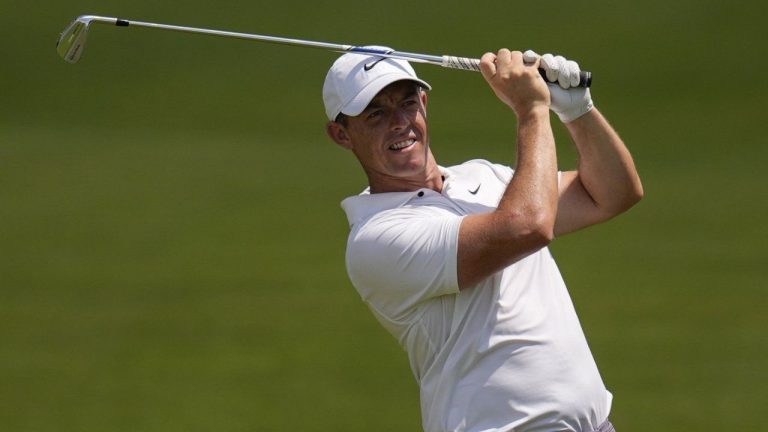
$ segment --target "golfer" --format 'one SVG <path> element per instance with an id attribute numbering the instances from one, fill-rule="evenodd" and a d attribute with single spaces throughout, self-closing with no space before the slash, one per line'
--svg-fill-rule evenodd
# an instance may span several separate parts
<path id="1" fill-rule="evenodd" d="M 515 168 L 476 159 L 452 167 L 439 166 L 432 152 L 428 124 L 428 84 L 404 61 L 351 53 L 341 56 L 328 71 L 323 90 L 329 138 L 355 155 L 367 176 L 369 188 L 341 202 L 351 226 L 345 262 L 352 283 L 377 319 L 404 346 L 419 387 L 424 431 L 553 431 L 606 432 L 615 430 L 608 419 L 612 397 L 601 379 L 561 275 L 547 247 L 555 238 L 615 217 L 640 201 L 644 191 L 627 147 L 593 104 L 589 90 L 577 87 L 579 66 L 561 57 L 504 50 L 483 55 L 480 65 L 483 77 L 500 100 L 510 108 L 517 121 L 517 136 L 507 138 L 510 150 L 517 149 Z M 566 126 L 579 154 L 578 170 L 559 172 L 549 110 L 553 110 Z M 466 146 L 492 145 L 480 130 Z M 540 66 L 556 84 L 547 84 L 537 71 Z M 479 109 L 470 99 L 466 109 Z"/>

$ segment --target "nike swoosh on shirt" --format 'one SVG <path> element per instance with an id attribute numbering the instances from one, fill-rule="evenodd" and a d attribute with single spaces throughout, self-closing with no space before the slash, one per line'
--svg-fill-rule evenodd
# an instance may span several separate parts
<path id="1" fill-rule="evenodd" d="M 468 190 L 472 195 L 476 195 L 479 190 L 481 186 L 482 185 L 478 185 L 476 189 L 474 191 L 472 190 Z"/>

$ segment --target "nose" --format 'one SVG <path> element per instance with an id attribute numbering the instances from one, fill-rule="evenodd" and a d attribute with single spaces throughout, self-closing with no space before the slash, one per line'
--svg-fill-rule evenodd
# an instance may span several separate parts
<path id="1" fill-rule="evenodd" d="M 390 125 L 392 130 L 399 130 L 403 129 L 408 126 L 410 120 L 408 114 L 405 110 L 401 109 L 397 109 L 393 111 L 390 120 Z"/>

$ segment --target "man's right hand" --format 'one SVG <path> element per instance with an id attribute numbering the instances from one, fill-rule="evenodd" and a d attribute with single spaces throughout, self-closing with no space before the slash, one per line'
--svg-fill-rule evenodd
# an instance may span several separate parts
<path id="1" fill-rule="evenodd" d="M 507 49 L 500 49 L 497 54 L 487 53 L 481 57 L 480 66 L 482 74 L 499 99 L 512 108 L 519 117 L 527 115 L 540 108 L 549 109 L 550 101 L 550 94 L 545 81 L 541 79 L 538 70 L 540 59 L 536 59 L 533 63 L 525 63 L 521 51 L 511 51 Z"/>

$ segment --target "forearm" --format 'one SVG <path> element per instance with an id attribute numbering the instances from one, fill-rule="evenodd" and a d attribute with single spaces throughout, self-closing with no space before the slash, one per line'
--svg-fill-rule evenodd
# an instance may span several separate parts
<path id="1" fill-rule="evenodd" d="M 501 49 L 496 56 L 490 52 L 483 55 L 480 65 L 483 75 L 497 96 L 515 112 L 518 121 L 516 170 L 495 211 L 468 215 L 462 221 L 459 232 L 457 267 L 459 287 L 463 289 L 472 286 L 496 272 L 548 244 L 553 239 L 558 200 L 556 153 L 549 112 L 550 98 L 545 82 L 539 77 L 537 60 L 528 65 L 524 63 L 522 53 Z"/>
<path id="2" fill-rule="evenodd" d="M 553 238 L 557 207 L 557 175 L 555 146 L 548 113 L 546 109 L 532 116 L 518 116 L 517 150 L 518 156 L 514 175 L 507 187 L 496 210 L 489 213 L 469 215 L 462 221 L 459 236 L 458 280 L 461 289 L 473 286 L 481 280 L 547 245 Z"/>
<path id="3" fill-rule="evenodd" d="M 608 122 L 596 108 L 566 125 L 579 153 L 578 174 L 579 179 L 584 188 L 599 209 L 610 217 L 626 210 L 642 198 L 643 194 L 642 185 L 631 155 L 622 140 Z"/>
<path id="4" fill-rule="evenodd" d="M 518 116 L 517 151 L 517 158 L 514 176 L 507 188 L 497 208 L 497 212 L 504 217 L 518 218 L 512 222 L 522 221 L 537 224 L 553 222 L 556 213 L 558 193 L 557 188 L 557 160 L 555 144 L 548 111 L 544 110 Z"/>

